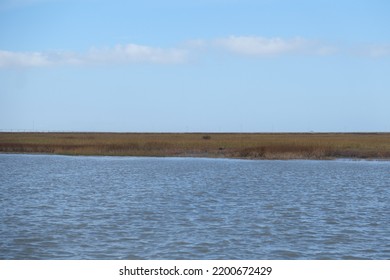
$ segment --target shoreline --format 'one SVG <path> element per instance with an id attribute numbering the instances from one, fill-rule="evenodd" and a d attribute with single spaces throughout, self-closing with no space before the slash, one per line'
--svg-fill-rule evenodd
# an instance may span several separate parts
<path id="1" fill-rule="evenodd" d="M 153 158 L 160 159 L 158 158 L 173 159 L 191 159 L 230 160 L 236 160 L 259 161 L 331 161 L 329 162 L 335 161 L 358 162 L 362 161 L 365 162 L 390 162 L 390 158 L 349 158 L 345 157 L 331 158 L 288 158 L 284 159 L 280 158 L 274 158 L 270 159 L 262 158 L 249 158 L 227 157 L 196 156 L 185 155 L 181 156 L 145 156 L 139 155 L 135 156 L 131 155 L 96 155 L 90 154 L 86 155 L 82 154 L 66 154 L 44 153 L 35 153 L 13 152 L 15 153 L 7 152 L 1 152 L 0 150 L 0 155 L 18 155 L 41 156 L 52 156 L 75 157 L 101 157 L 124 158 Z"/>
<path id="2" fill-rule="evenodd" d="M 86 156 L 127 156 L 150 157 L 177 157 L 242 159 L 263 160 L 286 160 L 290 159 L 315 160 L 349 159 L 354 160 L 390 160 L 390 133 L 105 133 L 85 132 L 66 133 L 19 132 L 0 132 L 0 153 L 75 155 Z"/>

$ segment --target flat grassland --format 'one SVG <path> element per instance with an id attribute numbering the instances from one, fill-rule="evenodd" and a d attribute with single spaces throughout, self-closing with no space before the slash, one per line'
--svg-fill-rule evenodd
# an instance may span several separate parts
<path id="1" fill-rule="evenodd" d="M 1 132 L 0 137 L 0 153 L 35 153 L 73 155 L 139 156 L 208 157 L 262 159 L 332 159 L 337 158 L 390 159 L 390 133 L 23 133 Z"/>

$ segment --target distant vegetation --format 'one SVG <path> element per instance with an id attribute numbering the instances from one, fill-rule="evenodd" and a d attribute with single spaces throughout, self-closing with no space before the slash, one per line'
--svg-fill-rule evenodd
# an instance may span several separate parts
<path id="1" fill-rule="evenodd" d="M 243 158 L 254 159 L 322 159 L 345 158 L 367 158 L 390 159 L 390 133 L 273 133 L 212 133 L 207 135 L 199 133 L 0 133 L 0 152 L 7 153 L 36 153 L 74 155 L 100 155 L 123 156 L 175 156 Z"/>

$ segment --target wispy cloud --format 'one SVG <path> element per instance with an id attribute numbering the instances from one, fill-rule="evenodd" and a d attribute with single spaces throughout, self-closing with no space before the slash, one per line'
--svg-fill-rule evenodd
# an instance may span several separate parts
<path id="1" fill-rule="evenodd" d="M 380 58 L 390 56 L 390 45 L 388 44 L 386 45 L 373 45 L 362 48 L 359 52 L 360 54 L 374 58 Z"/>
<path id="2" fill-rule="evenodd" d="M 295 51 L 299 51 L 303 49 L 306 45 L 306 41 L 302 39 L 298 38 L 290 40 L 287 40 L 279 38 L 250 37 L 247 36 L 231 36 L 229 37 L 215 40 L 215 44 L 232 52 L 240 54 L 249 55 L 273 55 L 287 53 Z"/>
<path id="3" fill-rule="evenodd" d="M 180 63 L 185 61 L 187 57 L 187 51 L 182 49 L 170 49 L 156 48 L 142 45 L 132 44 L 126 45 L 118 45 L 114 48 L 102 49 L 97 49 L 95 48 L 90 50 L 85 57 L 85 61 L 92 63 L 120 63 L 143 62 L 170 64 L 171 63 Z"/>
<path id="4" fill-rule="evenodd" d="M 0 50 L 0 67 L 4 68 L 15 67 L 39 67 L 65 65 L 82 65 L 113 64 L 124 64 L 141 62 L 163 64 L 180 63 L 186 61 L 187 55 L 187 51 L 180 49 L 166 49 L 134 44 L 128 44 L 126 45 L 118 45 L 112 48 L 93 48 L 84 53 L 68 52 L 58 51 L 60 52 L 13 52 Z"/>
<path id="5" fill-rule="evenodd" d="M 0 68 L 41 67 L 53 66 L 76 65 L 86 66 L 95 65 L 129 64 L 136 63 L 169 64 L 175 64 L 187 62 L 189 57 L 195 55 L 201 51 L 202 53 L 214 50 L 220 51 L 224 51 L 232 55 L 258 57 L 271 57 L 287 55 L 306 55 L 319 56 L 339 54 L 364 56 L 374 58 L 378 58 L 390 56 L 390 45 L 377 45 L 365 46 L 353 49 L 334 46 L 320 42 L 299 37 L 289 39 L 276 37 L 272 38 L 253 36 L 229 36 L 229 37 L 205 40 L 200 39 L 184 42 L 180 48 L 160 48 L 136 44 L 116 45 L 115 47 L 101 48 L 92 48 L 85 52 L 71 52 L 63 51 L 41 52 L 17 52 L 0 50 Z"/>
<path id="6" fill-rule="evenodd" d="M 323 55 L 330 54 L 336 51 L 336 48 L 313 41 L 298 37 L 290 39 L 286 39 L 277 37 L 273 38 L 269 38 L 253 36 L 230 36 L 230 37 L 218 39 L 213 42 L 213 44 L 234 53 L 251 56 L 271 56 L 287 54 L 308 54 Z"/>
<path id="7" fill-rule="evenodd" d="M 4 68 L 7 67 L 33 67 L 46 66 L 50 64 L 50 61 L 47 56 L 39 52 L 16 52 L 4 51 L 0 50 L 0 67 Z"/>

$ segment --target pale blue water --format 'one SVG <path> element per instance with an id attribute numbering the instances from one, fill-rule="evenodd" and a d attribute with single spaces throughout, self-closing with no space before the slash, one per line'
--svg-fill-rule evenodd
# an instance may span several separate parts
<path id="1" fill-rule="evenodd" d="M 54 156 L 50 155 L 18 155 L 0 154 L 0 259 L 361 259 L 390 259 L 390 161 L 262 161 L 215 159 L 175 158 L 89 157 Z"/>

